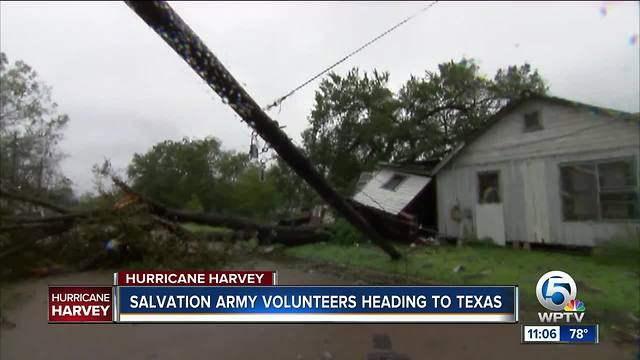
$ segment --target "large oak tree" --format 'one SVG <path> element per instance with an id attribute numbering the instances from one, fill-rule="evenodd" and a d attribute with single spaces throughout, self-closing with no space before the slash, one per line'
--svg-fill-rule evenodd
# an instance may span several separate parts
<path id="1" fill-rule="evenodd" d="M 485 124 L 489 118 L 510 100 L 519 97 L 525 92 L 544 94 L 548 89 L 541 76 L 527 64 L 499 69 L 491 79 L 483 76 L 474 60 L 464 59 L 457 62 L 452 61 L 440 64 L 437 71 L 426 71 L 423 77 L 412 76 L 396 94 L 388 87 L 389 73 L 374 71 L 370 74 L 354 68 L 344 76 L 332 73 L 322 81 L 316 93 L 314 106 L 309 119 L 309 125 L 302 135 L 305 148 L 309 156 L 334 185 L 347 194 L 352 190 L 361 172 L 371 170 L 379 161 L 409 162 L 441 158 L 455 146 Z"/>

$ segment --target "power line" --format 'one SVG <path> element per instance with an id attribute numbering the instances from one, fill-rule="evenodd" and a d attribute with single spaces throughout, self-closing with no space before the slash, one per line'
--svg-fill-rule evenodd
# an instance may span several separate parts
<path id="1" fill-rule="evenodd" d="M 279 97 L 273 102 L 265 107 L 264 110 L 270 110 L 274 107 L 280 105 L 285 99 L 326 73 L 342 63 L 352 56 L 358 53 L 375 42 L 422 13 L 425 12 L 439 1 L 436 0 L 413 14 L 407 17 L 395 25 L 345 56 L 333 64 L 303 83 L 298 86 L 283 96 Z"/>

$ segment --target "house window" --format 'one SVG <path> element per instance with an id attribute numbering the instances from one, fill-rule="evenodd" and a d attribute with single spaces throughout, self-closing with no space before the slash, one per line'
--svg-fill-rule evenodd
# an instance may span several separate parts
<path id="1" fill-rule="evenodd" d="M 501 201 L 500 197 L 499 176 L 499 172 L 496 171 L 492 172 L 487 172 L 479 173 L 478 175 L 479 203 L 500 203 Z"/>
<path id="2" fill-rule="evenodd" d="M 387 182 L 382 185 L 382 188 L 388 190 L 395 191 L 399 186 L 407 177 L 408 176 L 398 174 L 394 174 Z"/>
<path id="3" fill-rule="evenodd" d="M 561 165 L 561 193 L 563 209 L 564 220 L 601 220 L 640 219 L 640 208 L 638 204 L 638 196 L 637 177 L 633 159 L 625 159 L 623 160 L 603 161 L 579 164 Z"/>
<path id="4" fill-rule="evenodd" d="M 524 131 L 527 132 L 535 131 L 543 129 L 540 118 L 540 114 L 539 110 L 534 112 L 524 114 Z"/>
<path id="5" fill-rule="evenodd" d="M 597 181 L 595 164 L 582 164 L 578 165 L 570 165 L 561 167 L 561 181 L 564 220 L 592 220 L 596 219 L 598 215 L 597 194 Z"/>
<path id="6" fill-rule="evenodd" d="M 638 202 L 637 179 L 632 160 L 620 160 L 613 162 L 601 163 L 597 166 L 599 177 L 599 198 L 601 209 L 601 217 L 604 219 L 627 219 L 640 218 Z"/>

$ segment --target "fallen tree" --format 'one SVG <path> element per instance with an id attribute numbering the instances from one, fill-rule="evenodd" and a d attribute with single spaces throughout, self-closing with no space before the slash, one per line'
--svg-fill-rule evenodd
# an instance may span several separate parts
<path id="1" fill-rule="evenodd" d="M 254 220 L 242 217 L 209 213 L 188 211 L 170 208 L 159 202 L 131 189 L 126 183 L 119 179 L 112 177 L 113 182 L 118 188 L 136 201 L 146 205 L 150 213 L 159 217 L 164 218 L 172 222 L 187 222 L 205 225 L 228 228 L 233 230 L 250 231 L 256 232 L 258 240 L 263 244 L 270 243 L 280 243 L 286 245 L 297 245 L 328 240 L 330 234 L 323 226 L 282 226 L 262 223 Z"/>
<path id="2" fill-rule="evenodd" d="M 69 210 L 54 204 L 50 202 L 43 199 L 37 198 L 23 194 L 21 194 L 16 191 L 6 191 L 0 188 L 0 197 L 5 198 L 11 200 L 29 203 L 60 213 L 64 214 L 69 212 Z"/>
<path id="3" fill-rule="evenodd" d="M 104 221 L 105 217 L 117 215 L 119 211 L 137 204 L 143 205 L 146 211 L 151 215 L 149 223 L 154 223 L 175 234 L 187 241 L 193 238 L 194 234 L 179 223 L 190 223 L 227 228 L 234 232 L 231 237 L 237 239 L 245 239 L 255 236 L 261 244 L 279 243 L 287 246 L 298 245 L 328 240 L 330 235 L 329 231 L 325 227 L 304 225 L 298 226 L 288 226 L 268 224 L 251 219 L 237 216 L 181 210 L 168 207 L 156 200 L 134 190 L 121 180 L 111 177 L 114 183 L 125 196 L 110 208 L 81 211 L 74 212 L 68 209 L 57 207 L 62 214 L 44 217 L 29 218 L 25 217 L 6 217 L 0 218 L 0 233 L 10 233 L 29 232 L 29 237 L 16 248 L 21 249 L 31 243 L 35 243 L 40 238 L 62 234 L 79 224 L 92 224 Z M 19 197 L 12 193 L 2 192 L 0 197 L 10 197 L 17 200 L 35 203 L 45 203 L 39 199 Z M 217 235 L 214 240 L 227 237 Z M 147 224 L 144 228 L 151 228 Z M 7 254 L 3 251 L 2 256 Z"/>
<path id="4" fill-rule="evenodd" d="M 79 212 L 72 212 L 68 211 L 62 215 L 56 215 L 44 217 L 1 217 L 2 223 L 22 225 L 33 224 L 60 223 L 72 223 L 80 219 L 88 219 L 113 212 L 109 210 L 95 209 L 96 210 L 91 210 Z"/>
<path id="5" fill-rule="evenodd" d="M 199 224 L 224 227 L 236 230 L 242 229 L 245 230 L 259 230 L 257 231 L 271 230 L 272 226 L 260 223 L 248 218 L 212 213 L 196 212 L 170 208 L 159 202 L 140 193 L 133 190 L 121 180 L 114 177 L 111 178 L 117 187 L 131 198 L 138 202 L 146 205 L 150 213 L 167 219 L 174 222 L 191 222 Z"/>
<path id="6" fill-rule="evenodd" d="M 16 253 L 31 246 L 43 238 L 58 235 L 67 232 L 72 228 L 73 224 L 57 223 L 45 223 L 41 224 L 37 223 L 30 223 L 32 224 L 12 225 L 4 225 L 0 226 L 0 233 L 12 233 L 28 231 L 29 235 L 22 238 L 20 242 L 0 251 L 0 259 Z"/>

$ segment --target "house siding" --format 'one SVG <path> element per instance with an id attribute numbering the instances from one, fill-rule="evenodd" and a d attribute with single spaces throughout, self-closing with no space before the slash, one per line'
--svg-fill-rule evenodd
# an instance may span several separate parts
<path id="1" fill-rule="evenodd" d="M 564 163 L 628 157 L 634 157 L 636 164 L 636 185 L 640 184 L 640 128 L 638 121 L 616 119 L 604 114 L 542 101 L 530 101 L 500 120 L 473 142 L 467 146 L 437 174 L 438 219 L 439 231 L 448 236 L 463 237 L 463 227 L 474 233 L 475 206 L 478 202 L 477 172 L 500 170 L 500 189 L 504 211 L 505 235 L 507 241 L 520 241 L 569 245 L 592 246 L 619 234 L 629 234 L 639 230 L 640 222 L 636 220 L 622 221 L 594 221 L 570 222 L 563 219 L 560 191 L 560 175 L 559 166 Z M 524 132 L 523 115 L 532 111 L 540 111 L 543 129 L 531 132 Z M 456 223 L 450 216 L 451 208 L 457 204 L 472 216 Z"/>
<path id="2" fill-rule="evenodd" d="M 524 206 L 524 198 L 521 191 L 514 192 L 509 189 L 522 189 L 522 177 L 519 171 L 518 165 L 511 162 L 503 162 L 501 163 L 485 164 L 443 169 L 437 176 L 438 210 L 438 217 L 439 231 L 447 236 L 462 237 L 466 234 L 475 234 L 475 207 L 478 203 L 478 190 L 477 177 L 478 173 L 488 171 L 498 171 L 500 175 L 500 191 L 505 217 L 505 236 L 507 241 L 524 238 L 525 221 Z M 451 216 L 451 211 L 454 206 L 459 206 L 463 214 L 471 214 L 471 218 L 465 217 L 459 222 L 454 221 Z"/>

